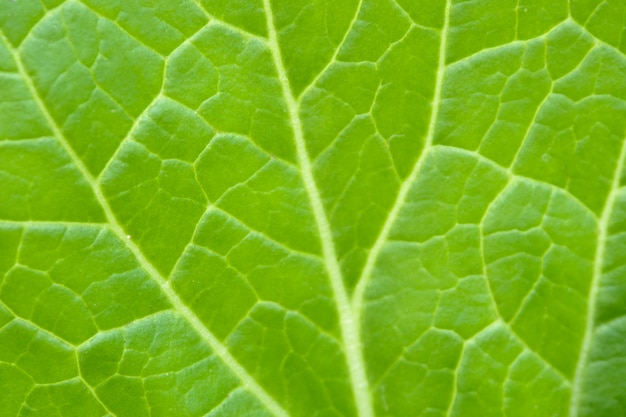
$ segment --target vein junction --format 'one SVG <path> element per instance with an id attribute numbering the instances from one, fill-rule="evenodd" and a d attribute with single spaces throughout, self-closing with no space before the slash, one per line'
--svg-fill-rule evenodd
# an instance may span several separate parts
<path id="1" fill-rule="evenodd" d="M 279 45 L 278 37 L 274 23 L 270 0 L 264 0 L 264 5 L 266 12 L 269 37 L 269 45 L 281 85 L 285 102 L 287 106 L 295 140 L 298 161 L 305 186 L 313 211 L 322 246 L 324 260 L 338 308 L 341 332 L 351 380 L 351 384 L 359 417 L 370 417 L 374 415 L 369 386 L 361 347 L 358 321 L 351 307 L 348 295 L 345 287 L 333 241 L 333 237 L 314 176 L 303 133 L 302 124 L 299 116 L 297 100 L 292 93 Z"/>
<path id="2" fill-rule="evenodd" d="M 25 67 L 17 50 L 13 48 L 4 35 L 0 34 L 0 38 L 10 52 L 20 74 L 40 111 L 45 118 L 51 130 L 85 179 L 90 185 L 98 202 L 104 211 L 109 227 L 133 254 L 143 269 L 158 283 L 174 309 L 185 318 L 200 336 L 207 342 L 214 352 L 232 371 L 240 380 L 245 387 L 251 392 L 275 415 L 281 417 L 286 417 L 290 415 L 265 390 L 232 355 L 224 344 L 215 337 L 194 312 L 189 309 L 167 281 L 144 255 L 141 250 L 127 235 L 122 226 L 117 220 L 97 181 L 91 174 L 69 143 L 47 108 Z"/>
<path id="3" fill-rule="evenodd" d="M 312 161 L 306 145 L 300 113 L 301 100 L 304 93 L 297 97 L 293 94 L 282 54 L 270 0 L 263 0 L 267 19 L 268 39 L 260 39 L 270 49 L 293 134 L 296 150 L 298 167 L 312 211 L 322 248 L 323 261 L 327 271 L 339 314 L 339 324 L 354 397 L 359 416 L 368 417 L 374 415 L 371 391 L 361 345 L 360 325 L 364 302 L 365 288 L 373 273 L 377 260 L 408 197 L 410 188 L 415 183 L 429 151 L 446 145 L 434 145 L 434 133 L 442 100 L 451 0 L 446 1 L 445 18 L 440 33 L 437 73 L 423 148 L 408 176 L 403 182 L 369 254 L 352 298 L 348 294 L 343 278 L 328 216 L 323 205 L 319 186 L 313 173 Z M 239 378 L 245 387 L 255 394 L 270 411 L 279 416 L 289 415 L 231 354 L 226 346 L 215 337 L 157 270 L 134 241 L 127 238 L 122 223 L 118 221 L 101 189 L 98 179 L 93 177 L 52 117 L 35 85 L 20 59 L 18 51 L 3 37 L 3 41 L 11 53 L 21 75 L 34 99 L 56 137 L 91 187 L 106 216 L 109 227 L 133 254 L 144 270 L 159 284 L 176 311 L 185 318 L 221 359 Z M 623 147 L 620 159 L 607 203 L 601 215 L 597 247 L 594 263 L 594 274 L 588 301 L 587 320 L 582 350 L 577 366 L 571 403 L 570 415 L 575 416 L 582 391 L 583 372 L 588 359 L 593 332 L 595 306 L 608 232 L 609 219 L 619 188 L 619 173 L 623 171 L 626 148 Z M 330 62 L 314 80 L 314 85 L 339 54 L 339 46 Z M 160 99 L 164 89 L 162 85 L 161 91 L 144 111 L 141 117 Z M 459 154 L 474 153 L 456 148 Z M 122 142 L 112 159 L 116 158 L 123 144 Z M 140 124 L 139 116 L 135 121 L 135 127 Z M 133 127 L 126 137 L 133 136 Z M 506 172 L 513 177 L 512 169 Z M 477 151 L 475 157 L 482 158 Z M 356 14 L 351 25 L 357 20 Z M 496 310 L 496 302 L 492 300 Z"/>

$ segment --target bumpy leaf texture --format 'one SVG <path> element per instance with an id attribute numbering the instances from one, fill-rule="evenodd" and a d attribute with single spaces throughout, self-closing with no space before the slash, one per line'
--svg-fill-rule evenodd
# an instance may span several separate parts
<path id="1" fill-rule="evenodd" d="M 0 9 L 0 416 L 282 416 L 481 416 L 524 416 L 614 417 L 626 415 L 626 0 L 1 0 Z"/>

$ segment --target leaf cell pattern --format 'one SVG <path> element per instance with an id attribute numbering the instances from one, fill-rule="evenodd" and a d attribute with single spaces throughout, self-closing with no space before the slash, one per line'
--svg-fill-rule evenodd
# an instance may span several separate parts
<path id="1" fill-rule="evenodd" d="M 281 0 L 5 0 L 0 9 L 0 416 L 570 416 L 626 416 L 626 2 L 622 0 L 323 0 L 303 1 Z"/>

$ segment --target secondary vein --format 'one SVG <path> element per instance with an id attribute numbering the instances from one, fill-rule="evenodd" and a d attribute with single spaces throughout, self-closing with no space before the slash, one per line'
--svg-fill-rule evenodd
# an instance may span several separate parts
<path id="1" fill-rule="evenodd" d="M 595 321 L 596 306 L 598 295 L 598 289 L 602 274 L 603 261 L 605 257 L 606 246 L 609 235 L 609 230 L 610 220 L 617 197 L 620 191 L 620 183 L 621 175 L 626 167 L 626 138 L 624 138 L 612 183 L 610 191 L 598 224 L 598 237 L 594 259 L 594 269 L 588 297 L 588 301 L 585 332 L 581 346 L 581 350 L 572 384 L 573 388 L 570 403 L 569 413 L 570 417 L 578 417 L 578 406 L 581 400 L 586 365 L 588 364 L 592 338 L 595 332 Z"/>
<path id="2" fill-rule="evenodd" d="M 363 0 L 359 0 L 354 14 L 352 20 L 351 20 L 343 37 L 335 49 L 333 54 L 330 59 L 323 68 L 319 71 L 315 77 L 300 94 L 298 98 L 296 99 L 299 104 L 309 91 L 316 86 L 320 79 L 326 74 L 327 70 L 331 67 L 333 63 L 337 62 L 337 58 L 349 35 L 358 19 L 360 13 L 363 5 Z"/>
<path id="3" fill-rule="evenodd" d="M 352 309 L 337 258 L 331 230 L 314 176 L 304 137 L 302 126 L 298 110 L 298 103 L 291 89 L 278 41 L 270 0 L 264 0 L 264 6 L 266 13 L 269 38 L 269 46 L 280 83 L 292 127 L 302 179 L 311 204 L 321 242 L 324 261 L 338 309 L 341 333 L 354 396 L 358 415 L 362 417 L 370 417 L 374 415 L 369 386 L 361 347 L 359 323 L 355 320 L 355 314 Z"/>
<path id="4" fill-rule="evenodd" d="M 144 255 L 139 247 L 131 240 L 126 238 L 127 234 L 116 218 L 97 181 L 91 174 L 80 158 L 71 146 L 47 108 L 32 80 L 27 72 L 19 54 L 6 38 L 4 34 L 0 33 L 0 37 L 12 56 L 18 71 L 28 88 L 30 93 L 53 133 L 79 171 L 90 185 L 97 200 L 105 214 L 109 227 L 134 255 L 138 262 L 151 278 L 157 282 L 175 310 L 188 321 L 197 333 L 207 342 L 214 352 L 233 372 L 247 389 L 255 395 L 271 412 L 280 417 L 288 417 L 289 415 L 256 381 L 236 359 L 232 356 L 228 350 L 210 331 L 202 322 L 186 305 L 165 279 Z"/>
<path id="5" fill-rule="evenodd" d="M 445 61 L 451 4 L 451 0 L 447 0 L 445 5 L 444 22 L 441 33 L 436 82 L 432 103 L 431 115 L 423 148 L 410 174 L 402 184 L 395 201 L 387 218 L 367 258 L 364 269 L 357 282 L 352 301 L 353 309 L 358 315 L 361 311 L 365 289 L 368 281 L 373 272 L 375 264 L 379 256 L 382 249 L 388 238 L 392 227 L 399 215 L 400 211 L 406 200 L 411 187 L 415 181 L 423 165 L 429 150 L 432 146 L 437 121 L 441 98 L 445 67 Z"/>

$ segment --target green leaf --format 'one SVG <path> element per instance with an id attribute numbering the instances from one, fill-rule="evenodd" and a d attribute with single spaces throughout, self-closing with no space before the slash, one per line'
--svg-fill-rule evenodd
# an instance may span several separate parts
<path id="1" fill-rule="evenodd" d="M 626 417 L 626 0 L 6 0 L 0 2 L 0 416 L 77 417 L 208 416 L 299 416 Z"/>

